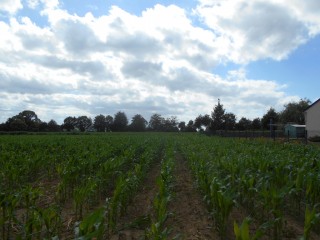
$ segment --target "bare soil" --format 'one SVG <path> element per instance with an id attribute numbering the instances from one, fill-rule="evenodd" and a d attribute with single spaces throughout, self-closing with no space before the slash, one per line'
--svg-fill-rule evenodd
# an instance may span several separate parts
<path id="1" fill-rule="evenodd" d="M 194 240 L 199 239 L 203 240 L 210 239 L 219 239 L 217 234 L 214 229 L 214 224 L 208 212 L 200 194 L 196 188 L 192 176 L 185 160 L 180 155 L 176 155 L 176 160 L 174 173 L 175 179 L 175 184 L 173 190 L 175 194 L 174 198 L 169 205 L 169 210 L 172 214 L 172 216 L 168 218 L 166 225 L 171 230 L 170 239 L 177 237 L 180 239 L 187 239 Z"/>
<path id="2" fill-rule="evenodd" d="M 171 230 L 169 239 L 177 238 L 183 240 L 205 240 L 220 239 L 214 225 L 214 221 L 211 217 L 201 196 L 194 183 L 195 182 L 184 158 L 177 154 L 175 163 L 174 176 L 175 180 L 173 188 L 174 196 L 168 207 L 168 211 L 172 213 L 166 221 L 166 227 Z M 149 171 L 140 190 L 128 208 L 126 214 L 120 218 L 119 223 L 117 227 L 118 231 L 109 239 L 114 240 L 134 240 L 143 239 L 146 230 L 150 225 L 150 219 L 153 213 L 153 201 L 158 191 L 156 184 L 156 179 L 160 172 L 161 166 L 160 162 L 155 162 Z M 62 232 L 60 233 L 61 239 L 74 239 L 74 225 L 76 221 L 72 199 L 68 199 L 62 206 Z M 40 188 L 43 193 L 39 200 L 37 205 L 42 208 L 48 207 L 56 202 L 55 195 L 59 180 L 52 178 L 41 181 L 34 186 Z M 287 214 L 285 218 L 284 234 L 282 239 L 296 239 L 303 235 L 303 219 L 297 219 Z M 233 225 L 235 221 L 240 225 L 243 220 L 248 214 L 249 210 L 234 208 L 230 216 L 227 231 L 227 240 L 235 238 L 233 230 Z M 253 220 L 250 229 L 251 234 L 255 232 L 259 225 Z M 261 238 L 263 240 L 273 239 L 271 231 Z M 320 239 L 318 234 L 312 232 L 310 239 L 315 240 Z M 90 212 L 93 209 L 86 209 Z"/>
<path id="3" fill-rule="evenodd" d="M 74 227 L 76 220 L 75 212 L 74 211 L 73 201 L 72 199 L 68 199 L 63 203 L 58 203 L 61 207 L 61 218 L 62 222 L 61 231 L 59 234 L 62 238 L 63 239 L 73 239 L 74 237 Z M 60 180 L 57 178 L 51 177 L 51 178 L 47 180 L 41 181 L 37 184 L 37 186 L 43 193 L 43 194 L 39 200 L 38 206 L 42 208 L 45 208 L 57 203 L 56 195 L 58 184 L 59 186 Z"/>
<path id="4" fill-rule="evenodd" d="M 156 162 L 151 168 L 148 173 L 146 178 L 139 192 L 134 198 L 132 202 L 128 208 L 126 214 L 120 218 L 118 226 L 118 232 L 111 237 L 111 240 L 133 240 L 140 239 L 144 237 L 145 229 L 150 226 L 150 220 L 152 212 L 153 201 L 156 195 L 158 190 L 156 186 L 156 179 L 160 173 L 161 166 L 160 162 Z"/>

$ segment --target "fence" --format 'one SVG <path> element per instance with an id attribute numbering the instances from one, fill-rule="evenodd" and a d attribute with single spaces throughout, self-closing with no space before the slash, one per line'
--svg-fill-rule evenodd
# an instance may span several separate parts
<path id="1" fill-rule="evenodd" d="M 229 131 L 220 130 L 213 132 L 209 133 L 209 135 L 214 135 L 224 137 L 246 138 L 284 138 L 286 137 L 283 131 L 279 130 L 270 131 L 264 130 L 266 131 L 249 130 L 245 131 L 239 131 L 233 130 L 235 131 Z"/>
<path id="2" fill-rule="evenodd" d="M 282 139 L 286 141 L 297 140 L 307 143 L 309 138 L 310 141 L 320 141 L 320 131 L 303 131 L 296 134 L 296 137 L 290 137 L 290 134 L 285 132 L 284 130 L 260 130 L 262 131 L 256 130 L 249 130 L 243 131 L 231 130 L 233 131 L 217 130 L 219 131 L 207 132 L 206 133 L 207 135 L 212 136 L 228 137 L 237 138 L 246 138 L 250 139 L 255 138 L 271 138 L 274 140 L 278 139 Z"/>
<path id="3" fill-rule="evenodd" d="M 278 139 L 282 139 L 288 141 L 295 139 L 301 140 L 306 142 L 308 136 L 306 130 L 303 134 L 299 134 L 298 133 L 297 138 L 290 138 L 288 134 L 287 134 L 282 130 L 274 130 L 270 131 L 266 130 L 259 131 L 255 130 L 239 131 L 233 130 L 235 131 L 230 131 L 218 130 L 220 131 L 211 132 L 207 135 L 211 135 L 223 137 L 242 138 L 246 138 L 250 139 L 257 138 L 270 138 L 274 140 Z"/>

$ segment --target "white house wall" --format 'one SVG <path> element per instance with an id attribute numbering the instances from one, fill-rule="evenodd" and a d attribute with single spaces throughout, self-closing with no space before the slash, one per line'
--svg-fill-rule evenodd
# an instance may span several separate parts
<path id="1" fill-rule="evenodd" d="M 317 103 L 310 108 L 306 110 L 305 115 L 306 127 L 307 132 L 308 130 L 308 136 L 311 137 L 316 136 L 320 136 L 320 101 L 317 102 Z"/>

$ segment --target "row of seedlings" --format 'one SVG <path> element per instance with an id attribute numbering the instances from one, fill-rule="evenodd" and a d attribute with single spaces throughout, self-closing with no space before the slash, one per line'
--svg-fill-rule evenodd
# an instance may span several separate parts
<path id="1" fill-rule="evenodd" d="M 84 205 L 88 206 L 89 200 L 95 199 L 99 194 L 95 194 L 97 189 L 102 189 L 101 184 L 111 179 L 111 175 L 132 165 L 132 160 L 138 153 L 138 145 L 128 149 L 124 147 L 135 140 L 120 141 L 112 143 L 118 146 L 114 148 L 109 142 L 104 143 L 97 138 L 92 142 L 68 138 L 62 145 L 59 141 L 55 143 L 56 138 L 52 139 L 46 138 L 44 143 L 37 140 L 28 142 L 27 139 L 18 143 L 10 145 L 0 145 L 6 150 L 1 153 L 0 161 L 3 162 L 5 167 L 1 170 L 1 188 L 0 201 L 1 211 L 0 215 L 1 235 L 3 239 L 17 238 L 30 239 L 57 237 L 62 230 L 62 217 L 63 203 L 68 197 L 74 200 L 76 218 L 81 218 L 82 212 Z M 38 187 L 38 181 L 42 181 L 46 177 L 39 175 L 34 176 L 31 172 L 38 171 L 46 174 L 46 166 L 49 168 L 55 167 L 55 170 L 49 170 L 59 181 L 57 188 L 56 197 L 57 201 L 44 205 L 40 203 L 46 197 L 43 188 Z M 20 175 L 21 168 L 23 170 Z"/>
<path id="2" fill-rule="evenodd" d="M 225 238 L 225 232 L 228 222 L 228 216 L 234 206 L 238 208 L 243 207 L 247 210 L 249 217 L 253 217 L 260 224 L 252 238 L 258 238 L 263 235 L 277 239 L 282 239 L 285 234 L 285 212 L 292 207 L 292 201 L 297 198 L 297 191 L 300 204 L 305 207 L 305 219 L 303 238 L 309 239 L 311 229 L 316 227 L 319 217 L 318 190 L 315 184 L 320 180 L 315 178 L 319 173 L 317 164 L 319 160 L 319 151 L 307 146 L 294 146 L 295 150 L 289 145 L 283 145 L 267 142 L 255 142 L 213 138 L 207 141 L 202 138 L 189 142 L 184 151 L 196 176 L 199 185 L 205 195 L 206 200 L 216 222 L 216 226 L 221 238 Z M 243 219 L 242 229 L 235 222 L 234 227 L 235 236 L 239 236 L 241 231 L 247 233 L 243 235 L 249 236 L 248 227 L 249 220 Z M 304 169 L 303 175 L 307 178 L 301 178 L 301 170 Z"/>
<path id="3" fill-rule="evenodd" d="M 126 213 L 127 208 L 136 194 L 145 178 L 148 171 L 153 162 L 157 157 L 162 148 L 160 142 L 154 140 L 145 142 L 146 148 L 144 152 L 137 158 L 134 164 L 129 171 L 120 173 L 116 179 L 114 189 L 111 196 L 106 198 L 106 201 L 104 205 L 86 216 L 83 220 L 76 225 L 75 230 L 75 239 L 89 239 L 93 238 L 100 239 L 109 239 L 112 234 L 117 230 L 117 224 L 120 217 Z"/>
<path id="4" fill-rule="evenodd" d="M 170 229 L 168 229 L 165 225 L 167 219 L 171 214 L 168 210 L 168 203 L 172 200 L 173 192 L 173 170 L 175 161 L 174 160 L 174 151 L 173 147 L 172 142 L 169 142 L 166 147 L 164 157 L 161 163 L 161 168 L 160 175 L 157 177 L 156 182 L 158 188 L 158 192 L 153 202 L 153 210 L 154 214 L 151 218 L 151 223 L 150 228 L 146 229 L 145 236 L 146 239 L 158 240 L 162 240 L 167 239 L 170 233 Z"/>

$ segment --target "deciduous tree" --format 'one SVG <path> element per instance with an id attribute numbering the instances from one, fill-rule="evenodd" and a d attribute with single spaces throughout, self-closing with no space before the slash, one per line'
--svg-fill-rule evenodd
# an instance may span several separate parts
<path id="1" fill-rule="evenodd" d="M 123 131 L 127 130 L 128 120 L 126 114 L 123 112 L 120 111 L 116 113 L 114 118 L 113 125 L 113 130 L 116 131 Z"/>
<path id="2" fill-rule="evenodd" d="M 35 112 L 30 110 L 24 110 L 17 115 L 12 117 L 7 120 L 6 124 L 8 128 L 8 130 L 19 131 L 39 131 L 39 126 L 41 122 L 41 121 L 37 116 Z"/>
<path id="3" fill-rule="evenodd" d="M 139 132 L 147 130 L 146 129 L 147 123 L 148 123 L 140 114 L 136 114 L 132 119 L 131 121 L 130 128 L 131 131 L 135 131 Z"/>
<path id="4" fill-rule="evenodd" d="M 291 122 L 299 124 L 305 124 L 304 113 L 304 112 L 306 109 L 311 103 L 311 101 L 307 99 L 300 99 L 300 101 L 298 102 L 291 102 L 287 104 L 284 106 L 284 110 L 281 112 L 280 113 L 280 120 L 282 123 L 286 123 Z"/>
<path id="5" fill-rule="evenodd" d="M 51 119 L 53 120 L 51 120 L 48 122 L 47 127 L 50 132 L 56 132 L 60 131 L 60 127 L 55 120 Z"/>
<path id="6" fill-rule="evenodd" d="M 109 115 L 107 115 L 105 119 L 106 123 L 106 131 L 110 132 L 112 130 L 113 122 L 113 117 Z"/>
<path id="7" fill-rule="evenodd" d="M 274 108 L 271 107 L 267 112 L 262 118 L 261 123 L 262 121 L 262 127 L 265 129 L 269 129 L 270 127 L 270 120 L 271 118 L 273 123 L 277 123 L 279 120 L 279 113 L 276 112 Z"/>
<path id="8" fill-rule="evenodd" d="M 86 131 L 92 124 L 92 122 L 91 118 L 90 118 L 86 116 L 81 116 L 77 118 L 77 122 L 76 125 L 79 129 L 82 132 Z"/>
<path id="9" fill-rule="evenodd" d="M 72 117 L 70 116 L 64 119 L 63 128 L 67 130 L 68 131 L 74 130 L 77 124 L 77 119 L 76 117 Z"/>
<path id="10" fill-rule="evenodd" d="M 244 117 L 242 117 L 237 124 L 237 129 L 242 131 L 245 130 L 249 130 L 251 128 L 252 124 L 251 120 L 248 119 Z"/>
<path id="11" fill-rule="evenodd" d="M 193 120 L 189 120 L 189 121 L 185 129 L 186 132 L 196 132 L 197 131 L 195 126 L 194 125 L 194 121 Z"/>
<path id="12" fill-rule="evenodd" d="M 223 125 L 225 130 L 234 130 L 236 126 L 236 118 L 235 114 L 231 113 L 226 113 L 225 115 L 224 113 L 223 120 Z"/>
<path id="13" fill-rule="evenodd" d="M 210 124 L 211 120 L 209 115 L 208 114 L 204 115 L 201 115 L 201 114 L 197 117 L 196 118 L 194 122 L 194 127 L 199 130 L 203 127 L 207 128 Z"/>
<path id="14" fill-rule="evenodd" d="M 161 115 L 156 113 L 157 114 L 153 114 L 150 118 L 149 125 L 149 129 L 153 131 L 162 131 L 164 119 Z"/>
<path id="15" fill-rule="evenodd" d="M 181 132 L 185 131 L 186 125 L 187 124 L 183 121 L 179 123 L 178 126 L 178 127 Z"/>
<path id="16" fill-rule="evenodd" d="M 104 132 L 106 129 L 106 120 L 105 115 L 104 117 L 101 113 L 100 115 L 97 115 L 94 119 L 94 123 L 93 125 L 95 129 L 99 132 Z"/>
<path id="17" fill-rule="evenodd" d="M 252 129 L 256 130 L 260 130 L 262 126 L 261 121 L 261 119 L 260 118 L 256 118 L 252 120 Z"/>

